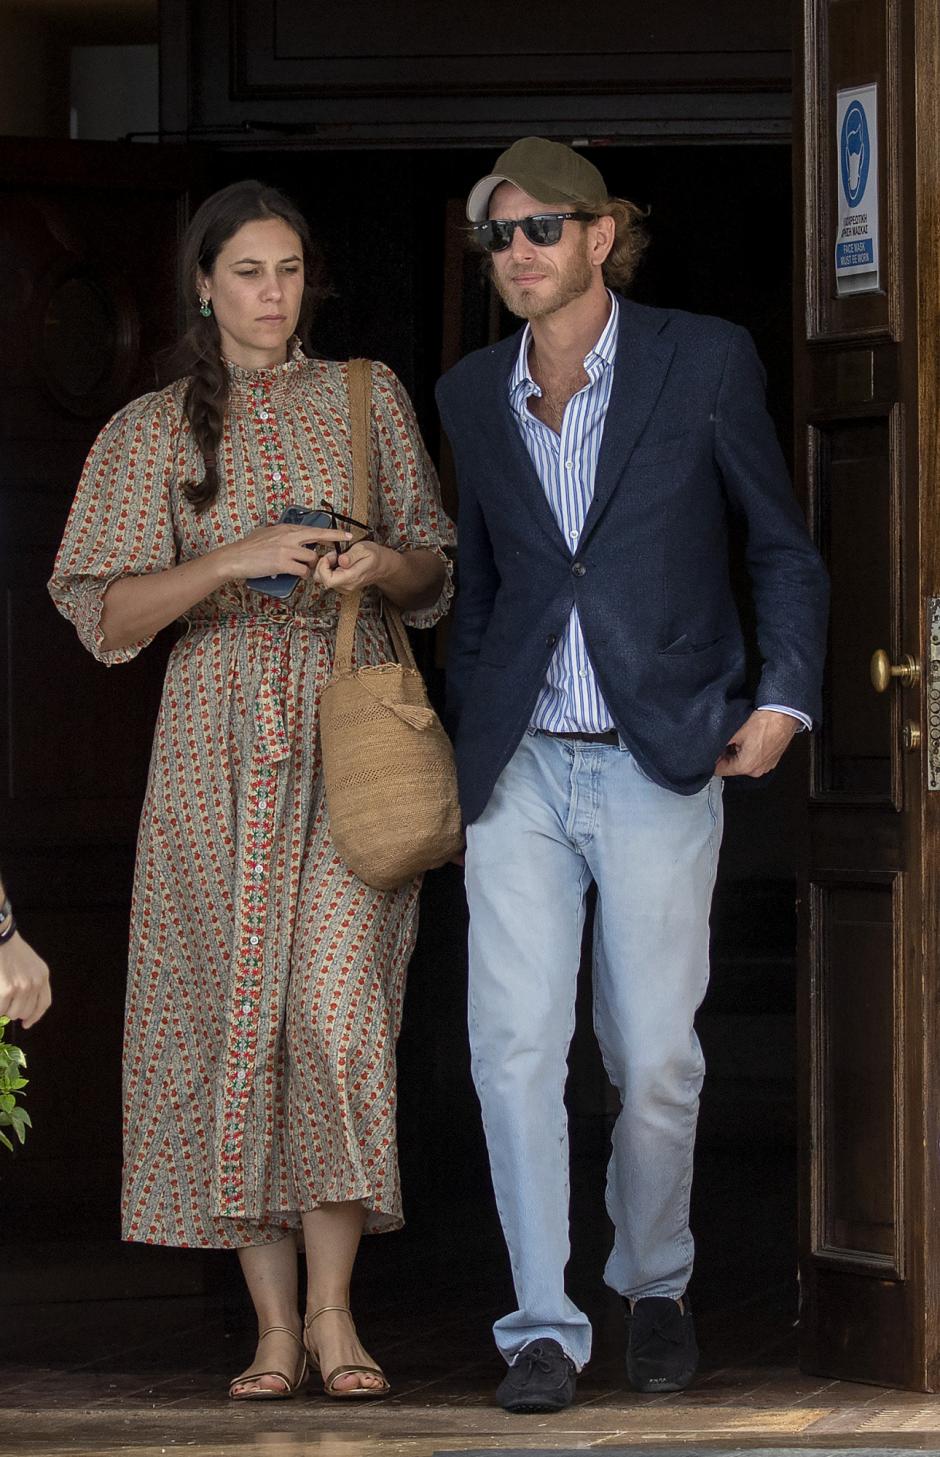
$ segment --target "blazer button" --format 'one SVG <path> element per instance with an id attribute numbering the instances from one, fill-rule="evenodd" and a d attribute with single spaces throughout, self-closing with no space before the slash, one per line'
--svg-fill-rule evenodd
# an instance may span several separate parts
<path id="1" fill-rule="evenodd" d="M 553 634 L 548 634 L 546 637 L 546 645 L 550 646 L 554 646 L 557 642 L 557 635 Z"/>
<path id="2" fill-rule="evenodd" d="M 577 577 L 583 577 L 586 573 L 587 569 L 583 562 L 577 561 L 572 564 L 571 570 L 572 574 Z"/>

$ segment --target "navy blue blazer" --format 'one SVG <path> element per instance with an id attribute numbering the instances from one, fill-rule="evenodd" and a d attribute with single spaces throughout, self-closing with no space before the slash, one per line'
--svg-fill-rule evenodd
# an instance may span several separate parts
<path id="1" fill-rule="evenodd" d="M 498 776 L 526 731 L 553 652 L 575 603 L 601 690 L 619 732 L 645 774 L 678 794 L 691 795 L 705 786 L 722 751 L 756 704 L 781 704 L 819 720 L 828 599 L 827 575 L 806 529 L 765 404 L 765 376 L 748 332 L 724 320 L 642 306 L 621 298 L 615 373 L 591 504 L 574 555 L 557 524 L 509 406 L 508 383 L 520 345 L 520 334 L 465 357 L 438 382 L 437 401 L 454 454 L 459 485 L 458 594 L 448 663 L 448 717 L 454 733 L 462 806 L 468 824 L 483 812 Z M 726 522 L 730 510 L 746 521 L 747 555 L 763 667 L 754 702 L 745 693 L 745 650 L 729 577 Z"/>

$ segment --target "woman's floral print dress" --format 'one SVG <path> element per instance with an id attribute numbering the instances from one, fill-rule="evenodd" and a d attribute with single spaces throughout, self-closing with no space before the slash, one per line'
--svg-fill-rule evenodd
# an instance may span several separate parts
<path id="1" fill-rule="evenodd" d="M 230 582 L 193 608 L 169 660 L 142 817 L 133 898 L 124 1063 L 123 1235 L 130 1240 L 179 1246 L 234 1247 L 276 1240 L 321 1202 L 363 1200 L 371 1232 L 396 1228 L 402 1223 L 395 1131 L 395 1051 L 406 970 L 416 931 L 418 882 L 390 894 L 367 887 L 334 853 L 324 800 L 317 727 L 319 696 L 331 670 L 338 599 L 307 580 L 283 601 Z M 99 661 L 125 663 L 147 643 L 105 652 L 99 622 L 104 591 L 119 576 L 159 572 L 277 521 L 285 505 L 332 506 L 351 514 L 351 462 L 345 365 L 305 358 L 296 347 L 287 365 L 260 371 L 231 366 L 230 406 L 217 457 L 222 484 L 216 504 L 198 516 L 181 493 L 180 482 L 201 476 L 201 464 L 182 410 L 185 381 L 132 402 L 104 427 L 88 458 L 50 584 L 53 598 Z M 375 538 L 391 547 L 441 550 L 454 539 L 406 394 L 390 370 L 373 365 L 371 523 Z M 389 655 L 376 591 L 364 593 L 356 646 L 358 663 L 377 662 Z M 405 616 L 414 625 L 431 626 L 445 610 L 451 589 L 449 568 L 446 587 L 434 608 Z"/>

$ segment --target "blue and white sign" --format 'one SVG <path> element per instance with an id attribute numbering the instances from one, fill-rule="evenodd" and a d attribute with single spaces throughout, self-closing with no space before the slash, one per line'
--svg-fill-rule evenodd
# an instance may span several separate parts
<path id="1" fill-rule="evenodd" d="M 836 131 L 838 163 L 838 224 L 835 248 L 835 273 L 837 294 L 877 291 L 880 286 L 878 246 L 879 222 L 877 84 L 843 90 L 837 93 Z"/>

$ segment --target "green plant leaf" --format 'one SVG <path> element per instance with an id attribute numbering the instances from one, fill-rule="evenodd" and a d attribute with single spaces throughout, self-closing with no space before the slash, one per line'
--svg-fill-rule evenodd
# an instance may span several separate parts
<path id="1" fill-rule="evenodd" d="M 22 1093 L 29 1080 L 21 1076 L 21 1070 L 26 1067 L 26 1057 L 21 1049 L 5 1041 L 6 1031 L 11 1019 L 5 1015 L 0 1018 L 0 1127 L 11 1127 L 21 1145 L 25 1142 L 26 1129 L 32 1127 L 31 1119 L 25 1109 L 17 1103 L 16 1093 Z M 14 1152 L 14 1145 L 6 1135 L 0 1132 L 0 1144 Z"/>
<path id="2" fill-rule="evenodd" d="M 25 1143 L 26 1128 L 32 1126 L 28 1115 L 24 1109 L 16 1109 L 11 1116 L 11 1121 L 13 1129 L 18 1139 L 21 1144 Z"/>

